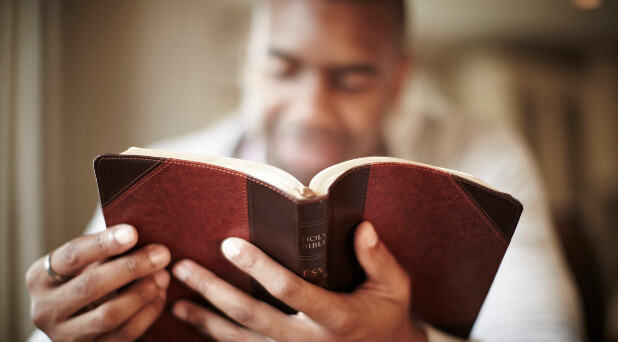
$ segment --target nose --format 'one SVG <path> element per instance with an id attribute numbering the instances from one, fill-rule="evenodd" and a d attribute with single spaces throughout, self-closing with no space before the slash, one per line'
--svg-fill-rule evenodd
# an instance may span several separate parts
<path id="1" fill-rule="evenodd" d="M 337 118 L 334 108 L 333 99 L 333 94 L 329 88 L 328 76 L 320 72 L 308 73 L 302 77 L 299 88 L 292 107 L 292 115 L 298 120 L 318 126 L 331 125 L 336 122 Z"/>

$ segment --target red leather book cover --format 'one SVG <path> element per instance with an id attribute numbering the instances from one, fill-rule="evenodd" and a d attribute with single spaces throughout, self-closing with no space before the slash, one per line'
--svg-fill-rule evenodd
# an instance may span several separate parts
<path id="1" fill-rule="evenodd" d="M 292 310 L 276 300 L 255 282 L 225 260 L 218 247 L 224 238 L 234 236 L 251 241 L 276 260 L 309 281 L 336 291 L 351 291 L 365 278 L 354 256 L 352 241 L 353 229 L 363 220 L 371 221 L 380 237 L 411 276 L 413 283 L 412 298 L 415 317 L 454 335 L 467 337 L 484 300 L 513 234 L 522 210 L 521 204 L 511 196 L 453 173 L 422 165 L 388 162 L 371 163 L 353 167 L 337 177 L 328 188 L 328 193 L 314 198 L 300 199 L 266 182 L 230 168 L 180 159 L 121 154 L 99 156 L 95 161 L 95 169 L 104 216 L 107 226 L 123 223 L 134 225 L 139 233 L 138 246 L 156 242 L 167 245 L 172 254 L 172 263 L 183 258 L 193 259 L 237 287 L 288 312 Z M 166 309 L 142 339 L 148 341 L 191 341 L 208 340 L 192 328 L 178 321 Z M 168 304 L 184 297 L 208 305 L 205 301 L 173 279 L 168 290 Z"/>

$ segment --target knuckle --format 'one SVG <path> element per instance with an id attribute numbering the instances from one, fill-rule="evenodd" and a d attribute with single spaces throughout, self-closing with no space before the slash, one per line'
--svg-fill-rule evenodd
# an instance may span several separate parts
<path id="1" fill-rule="evenodd" d="M 33 302 L 30 308 L 30 313 L 31 319 L 34 325 L 38 328 L 44 331 L 49 331 L 54 322 L 58 321 L 58 313 L 55 309 L 56 305 L 49 301 L 44 301 L 38 300 Z"/>
<path id="2" fill-rule="evenodd" d="M 139 338 L 143 333 L 144 329 L 141 325 L 131 324 L 125 324 L 121 329 L 117 330 L 117 340 L 129 341 L 133 341 Z M 148 318 L 150 319 L 150 323 L 155 319 L 161 311 L 165 303 L 165 301 L 161 299 L 157 299 L 147 308 L 158 313 Z"/>
<path id="3" fill-rule="evenodd" d="M 356 326 L 355 319 L 350 315 L 346 315 L 342 314 L 333 319 L 331 323 L 332 328 L 335 333 L 340 336 L 346 336 L 350 335 L 358 330 L 358 327 Z"/>
<path id="4" fill-rule="evenodd" d="M 118 335 L 117 333 L 118 340 L 123 341 L 132 341 L 138 338 L 140 334 L 136 327 L 135 327 L 131 325 L 127 325 L 118 331 Z"/>
<path id="5" fill-rule="evenodd" d="M 397 298 L 401 300 L 408 305 L 409 305 L 409 301 L 411 296 L 412 285 L 412 281 L 408 274 L 404 271 L 402 269 L 401 274 L 402 272 L 401 279 L 401 285 L 399 288 L 398 295 L 397 293 Z"/>
<path id="6" fill-rule="evenodd" d="M 253 311 L 250 306 L 246 305 L 244 306 L 238 306 L 234 308 L 230 311 L 230 317 L 239 323 L 246 326 L 250 325 L 254 320 L 255 318 Z"/>
<path id="7" fill-rule="evenodd" d="M 388 251 L 386 249 L 384 245 L 381 245 L 378 251 L 373 255 L 374 261 L 376 264 L 381 265 L 388 265 L 391 261 L 392 263 L 392 258 Z"/>
<path id="8" fill-rule="evenodd" d="M 187 321 L 190 322 L 196 326 L 201 329 L 205 327 L 206 325 L 206 321 L 196 313 L 193 307 L 189 306 L 188 308 L 187 306 Z"/>
<path id="9" fill-rule="evenodd" d="M 139 256 L 135 255 L 130 255 L 126 257 L 124 262 L 124 266 L 126 270 L 129 274 L 135 275 L 140 273 L 140 267 L 141 265 Z"/>
<path id="10" fill-rule="evenodd" d="M 105 305 L 99 307 L 98 311 L 94 319 L 94 326 L 103 331 L 107 331 L 116 328 L 120 323 L 118 320 L 118 309 L 113 306 Z"/>
<path id="11" fill-rule="evenodd" d="M 98 234 L 94 236 L 93 243 L 95 247 L 98 251 L 103 253 L 107 253 L 109 245 L 108 242 L 107 237 L 109 233 L 107 231 Z"/>
<path id="12" fill-rule="evenodd" d="M 276 297 L 284 301 L 296 298 L 300 296 L 302 291 L 302 286 L 300 280 L 292 277 L 286 276 L 276 283 L 272 294 Z"/>
<path id="13" fill-rule="evenodd" d="M 141 290 L 138 291 L 142 303 L 145 303 L 150 301 L 157 293 L 159 291 L 157 286 L 153 279 L 150 279 Z"/>
<path id="14" fill-rule="evenodd" d="M 69 266 L 73 266 L 79 263 L 79 251 L 77 245 L 73 242 L 69 242 L 63 246 L 57 256 L 60 257 L 63 263 L 67 264 Z"/>
<path id="15" fill-rule="evenodd" d="M 100 278 L 96 273 L 90 272 L 78 277 L 72 281 L 72 289 L 75 294 L 85 297 L 89 297 L 97 294 L 101 286 L 101 282 Z"/>
<path id="16" fill-rule="evenodd" d="M 199 314 L 194 308 L 190 306 L 190 307 L 187 308 L 187 321 L 189 322 L 206 335 L 210 335 L 210 333 L 208 329 L 207 320 L 204 316 Z"/>
<path id="17" fill-rule="evenodd" d="M 206 279 L 201 278 L 203 279 L 197 279 L 197 291 L 203 295 L 201 296 L 208 297 L 208 292 L 210 288 L 210 282 Z"/>
<path id="18" fill-rule="evenodd" d="M 258 258 L 252 253 L 248 252 L 244 250 L 241 250 L 240 254 L 238 257 L 239 262 L 238 262 L 241 267 L 247 271 L 249 271 L 254 270 L 257 264 L 258 260 Z"/>
<path id="19" fill-rule="evenodd" d="M 49 321 L 49 313 L 46 305 L 42 305 L 39 301 L 35 301 L 31 306 L 31 310 L 30 312 L 32 321 L 36 327 L 43 330 L 47 325 Z"/>
<path id="20" fill-rule="evenodd" d="M 230 342 L 241 341 L 247 337 L 245 336 L 241 336 L 243 335 L 240 330 L 239 328 L 235 328 L 229 327 L 222 330 L 217 338 L 217 339 L 222 342 Z"/>
<path id="21" fill-rule="evenodd" d="M 37 278 L 36 274 L 38 270 L 40 267 L 39 266 L 40 262 L 38 261 L 31 265 L 30 267 L 27 271 L 25 277 L 25 282 L 30 293 L 35 286 L 37 282 Z"/>

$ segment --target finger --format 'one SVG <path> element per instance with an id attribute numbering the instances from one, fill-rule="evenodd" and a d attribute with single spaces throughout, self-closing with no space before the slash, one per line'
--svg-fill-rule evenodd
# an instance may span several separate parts
<path id="1" fill-rule="evenodd" d="M 219 341 L 262 341 L 271 340 L 252 331 L 238 325 L 205 308 L 186 301 L 180 301 L 175 304 L 173 308 L 173 313 L 177 318 L 194 326 L 204 334 L 211 337 Z"/>
<path id="2" fill-rule="evenodd" d="M 61 298 L 65 298 L 67 301 L 64 305 L 62 313 L 66 318 L 81 308 L 87 305 L 109 293 L 129 283 L 134 280 L 141 278 L 164 268 L 170 262 L 170 252 L 164 245 L 148 245 L 128 255 L 109 261 L 82 273 L 59 287 Z"/>
<path id="3" fill-rule="evenodd" d="M 71 275 L 77 273 L 84 268 L 94 262 L 98 262 L 111 256 L 119 254 L 133 247 L 137 240 L 137 235 L 133 227 L 126 225 L 117 225 L 97 234 L 81 236 L 66 243 L 52 252 L 51 263 L 51 268 L 57 273 L 61 275 Z M 56 285 L 59 284 L 56 280 L 52 279 L 44 268 L 44 256 L 33 264 L 26 273 L 26 281 L 28 288 L 32 290 L 42 286 Z"/>
<path id="4" fill-rule="evenodd" d="M 334 318 L 340 315 L 341 310 L 345 309 L 339 297 L 333 293 L 310 283 L 301 278 L 269 257 L 258 248 L 244 240 L 237 238 L 227 238 L 222 244 L 222 251 L 229 260 L 242 270 L 250 275 L 266 288 L 270 294 L 297 310 L 302 312 L 317 322 L 327 324 Z"/>
<path id="5" fill-rule="evenodd" d="M 92 235 L 87 235 L 79 237 L 65 244 L 52 253 L 52 267 L 58 274 L 67 275 L 74 274 L 89 264 L 96 261 L 100 261 L 114 255 L 117 255 L 130 249 L 137 241 L 137 231 L 131 226 L 122 224 L 110 228 L 103 232 Z"/>
<path id="6" fill-rule="evenodd" d="M 159 316 L 165 305 L 165 299 L 162 297 L 158 297 L 140 310 L 124 324 L 115 330 L 100 337 L 97 341 L 111 342 L 126 341 L 133 341 L 141 337 L 152 324 Z"/>
<path id="7" fill-rule="evenodd" d="M 93 337 L 114 330 L 130 318 L 138 311 L 157 298 L 163 296 L 170 280 L 169 272 L 162 270 L 149 277 L 140 280 L 124 290 L 113 298 L 100 305 L 95 309 L 78 316 L 64 323 L 62 329 L 66 329 L 66 331 L 82 331 L 83 334 Z"/>
<path id="8" fill-rule="evenodd" d="M 297 333 L 303 331 L 301 325 L 293 320 L 287 315 L 267 304 L 255 299 L 221 279 L 210 271 L 190 260 L 184 260 L 174 265 L 173 274 L 190 287 L 198 292 L 206 299 L 233 320 L 244 326 L 264 335 L 273 337 L 278 340 L 284 339 L 285 335 L 281 330 L 282 327 L 293 327 Z"/>
<path id="9" fill-rule="evenodd" d="M 355 233 L 354 242 L 357 259 L 365 272 L 367 276 L 367 280 L 360 288 L 365 289 L 377 290 L 396 299 L 404 299 L 409 296 L 410 282 L 409 278 L 406 272 L 397 262 L 395 258 L 380 240 L 371 223 L 364 221 L 357 228 Z"/>

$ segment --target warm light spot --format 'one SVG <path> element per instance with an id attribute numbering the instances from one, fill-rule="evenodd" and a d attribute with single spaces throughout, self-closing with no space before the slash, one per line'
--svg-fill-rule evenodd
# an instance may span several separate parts
<path id="1" fill-rule="evenodd" d="M 589 10 L 596 9 L 600 7 L 602 3 L 602 0 L 572 0 L 573 5 L 577 8 L 580 9 L 585 10 Z"/>

